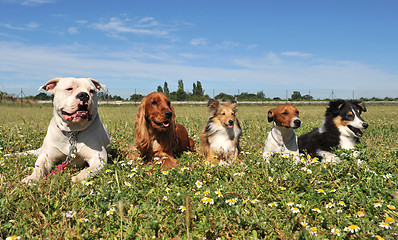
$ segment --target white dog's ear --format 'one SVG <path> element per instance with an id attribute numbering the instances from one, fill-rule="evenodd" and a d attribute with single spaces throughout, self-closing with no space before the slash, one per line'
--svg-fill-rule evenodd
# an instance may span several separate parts
<path id="1" fill-rule="evenodd" d="M 47 91 L 49 93 L 53 94 L 53 91 L 56 86 L 61 79 L 62 78 L 56 78 L 49 80 L 45 85 L 41 86 L 38 90 L 39 91 L 43 89 Z"/>
<path id="2" fill-rule="evenodd" d="M 274 118 L 275 114 L 275 109 L 270 109 L 268 112 L 268 122 L 272 122 Z"/>
<path id="3" fill-rule="evenodd" d="M 106 87 L 105 85 L 100 83 L 96 80 L 91 78 L 89 78 L 94 84 L 99 92 L 101 88 L 105 91 L 106 91 Z"/>

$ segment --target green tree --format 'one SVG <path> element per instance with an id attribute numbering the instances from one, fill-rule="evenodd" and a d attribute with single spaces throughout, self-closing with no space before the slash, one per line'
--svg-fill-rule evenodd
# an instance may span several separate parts
<path id="1" fill-rule="evenodd" d="M 36 100 L 52 100 L 53 96 L 51 95 L 49 95 L 45 93 L 41 93 L 37 94 L 34 98 Z"/>
<path id="2" fill-rule="evenodd" d="M 262 91 L 258 91 L 260 92 L 256 92 L 258 93 L 256 94 L 259 100 L 261 100 L 265 99 L 265 93 Z"/>
<path id="3" fill-rule="evenodd" d="M 179 80 L 178 81 L 178 90 L 182 89 L 184 92 L 184 84 L 182 79 L 181 79 Z"/>
<path id="4" fill-rule="evenodd" d="M 229 95 L 225 93 L 220 93 L 214 97 L 216 98 L 214 99 L 218 99 L 224 101 L 230 100 L 234 100 L 234 97 L 231 95 Z"/>
<path id="5" fill-rule="evenodd" d="M 157 92 L 159 92 L 163 93 L 163 90 L 161 86 L 158 86 L 157 88 Z"/>
<path id="6" fill-rule="evenodd" d="M 313 100 L 313 97 L 311 95 L 307 94 L 303 96 L 302 95 L 302 99 L 309 101 L 307 100 Z"/>
<path id="7" fill-rule="evenodd" d="M 196 85 L 194 82 L 193 85 L 193 90 L 192 94 L 195 96 L 199 96 L 200 97 L 204 96 L 204 89 L 203 91 L 202 85 L 200 81 L 197 81 Z"/>
<path id="8" fill-rule="evenodd" d="M 292 95 L 291 96 L 291 100 L 301 100 L 302 98 L 301 93 L 298 91 L 293 91 Z"/>
<path id="9" fill-rule="evenodd" d="M 130 101 L 139 102 L 144 98 L 144 96 L 140 94 L 134 94 L 130 96 Z"/>
<path id="10" fill-rule="evenodd" d="M 168 96 L 170 93 L 167 82 L 165 80 L 164 84 L 163 91 L 164 94 Z"/>

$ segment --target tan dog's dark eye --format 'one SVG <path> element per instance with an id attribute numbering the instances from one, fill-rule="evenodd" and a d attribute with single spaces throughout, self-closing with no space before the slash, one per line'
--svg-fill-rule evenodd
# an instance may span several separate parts
<path id="1" fill-rule="evenodd" d="M 236 114 L 232 113 L 230 114 L 233 116 Z"/>
<path id="2" fill-rule="evenodd" d="M 288 112 L 282 112 L 282 115 L 288 115 Z"/>
<path id="3" fill-rule="evenodd" d="M 297 116 L 299 113 L 299 111 L 296 111 Z"/>
<path id="4" fill-rule="evenodd" d="M 93 94 L 95 93 L 95 89 L 94 91 L 93 89 L 89 91 L 92 95 Z"/>
<path id="5" fill-rule="evenodd" d="M 65 90 L 70 91 L 74 90 L 72 89 L 74 88 L 68 88 Z"/>
<path id="6" fill-rule="evenodd" d="M 156 101 L 152 101 L 151 105 L 152 104 L 153 105 L 157 105 L 157 102 Z"/>

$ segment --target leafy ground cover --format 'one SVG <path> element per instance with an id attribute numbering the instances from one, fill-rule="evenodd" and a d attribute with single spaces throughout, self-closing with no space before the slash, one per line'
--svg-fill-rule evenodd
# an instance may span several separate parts
<path id="1" fill-rule="evenodd" d="M 179 158 L 179 167 L 166 171 L 157 168 L 152 175 L 147 174 L 150 167 L 126 159 L 119 151 L 131 143 L 134 135 L 134 119 L 137 106 L 100 106 L 99 113 L 112 138 L 112 148 L 116 150 L 109 155 L 110 161 L 95 177 L 74 185 L 69 179 L 80 170 L 70 166 L 50 179 L 43 179 L 33 186 L 22 185 L 21 180 L 31 173 L 35 160 L 35 156 L 5 156 L 5 154 L 40 148 L 52 113 L 51 106 L 34 105 L 29 107 L 9 106 L 0 106 L 0 203 L 0 238 L 17 237 L 24 239 L 149 239 L 370 239 L 396 239 L 398 232 L 398 203 L 394 195 L 397 188 L 398 128 L 397 123 L 398 105 L 370 105 L 363 117 L 370 125 L 357 149 L 364 164 L 358 165 L 350 151 L 336 151 L 337 155 L 345 161 L 338 165 L 324 164 L 305 157 L 300 165 L 293 165 L 290 159 L 283 156 L 275 156 L 268 166 L 262 159 L 263 143 L 272 125 L 266 121 L 266 112 L 274 106 L 238 106 L 238 116 L 243 130 L 242 149 L 238 161 L 227 163 L 206 162 L 199 149 L 195 152 L 187 152 Z M 176 106 L 177 122 L 183 123 L 199 147 L 199 132 L 206 123 L 208 114 L 206 106 Z M 296 132 L 298 136 L 322 124 L 325 105 L 307 106 L 298 106 L 303 124 Z"/>

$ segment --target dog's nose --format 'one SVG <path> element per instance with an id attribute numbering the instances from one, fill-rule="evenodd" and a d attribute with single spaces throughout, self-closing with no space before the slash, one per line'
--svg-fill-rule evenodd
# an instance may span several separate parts
<path id="1" fill-rule="evenodd" d="M 362 124 L 363 128 L 366 129 L 368 128 L 368 124 L 365 122 L 363 123 Z"/>
<path id="2" fill-rule="evenodd" d="M 234 122 L 233 120 L 229 120 L 228 122 L 230 126 L 233 126 Z"/>
<path id="3" fill-rule="evenodd" d="M 297 120 L 294 120 L 294 124 L 296 127 L 300 127 L 301 125 L 301 121 L 299 119 L 295 119 Z"/>
<path id="4" fill-rule="evenodd" d="M 89 98 L 89 95 L 85 92 L 80 92 L 80 93 L 76 95 L 76 98 L 82 101 L 83 102 L 88 102 Z"/>
<path id="5" fill-rule="evenodd" d="M 165 114 L 166 118 L 171 118 L 173 114 L 171 111 L 166 111 Z"/>

